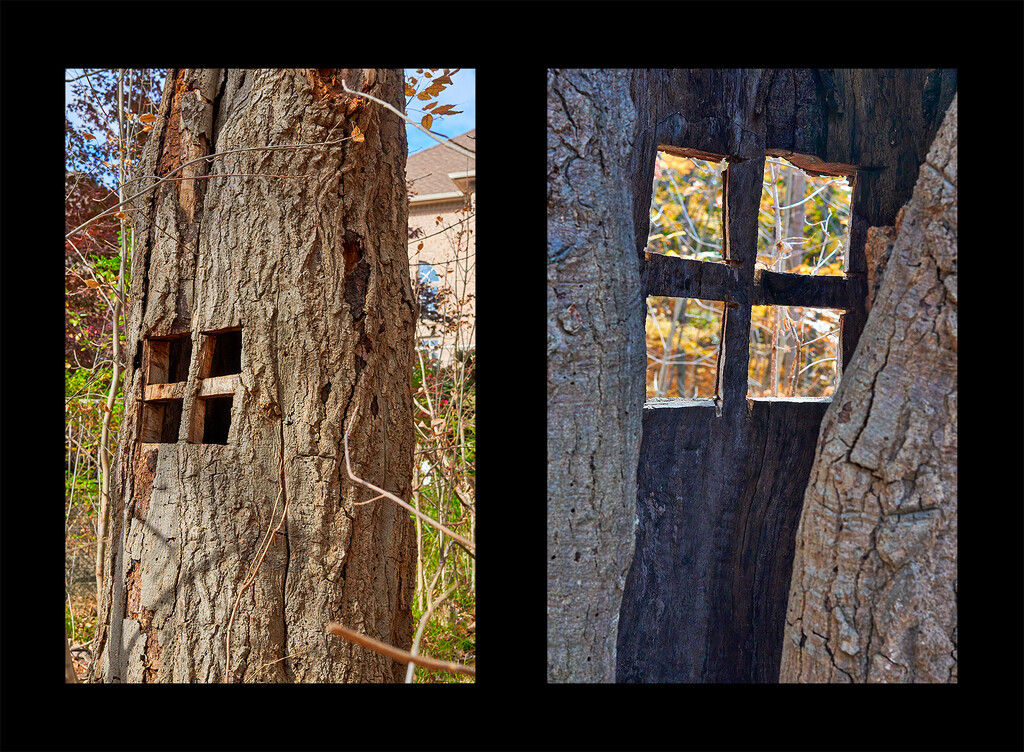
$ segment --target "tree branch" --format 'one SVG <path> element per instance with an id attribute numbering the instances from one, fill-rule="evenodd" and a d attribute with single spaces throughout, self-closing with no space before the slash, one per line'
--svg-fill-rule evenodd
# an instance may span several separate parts
<path id="1" fill-rule="evenodd" d="M 367 648 L 403 664 L 411 663 L 428 668 L 455 673 L 459 673 L 475 677 L 475 667 L 436 659 L 421 655 L 414 655 L 408 652 L 379 641 L 349 629 L 337 623 L 331 623 L 326 626 L 328 631 L 349 641 Z"/>
<path id="2" fill-rule="evenodd" d="M 452 531 L 430 517 L 420 512 L 398 497 L 354 475 L 351 468 L 347 438 L 355 419 L 357 412 L 354 408 L 352 418 L 344 435 L 345 458 L 347 471 L 351 480 L 378 493 L 377 498 L 384 496 L 398 504 L 462 545 L 469 555 L 475 557 L 471 550 L 475 551 L 475 544 L 471 541 Z"/>
<path id="3" fill-rule="evenodd" d="M 349 88 L 343 78 L 342 85 L 345 91 L 354 95 L 364 97 L 381 105 L 396 114 L 404 120 L 441 144 L 453 150 L 462 155 L 475 159 L 475 154 L 447 139 L 439 137 L 430 131 L 414 121 L 389 103 L 366 93 L 355 91 Z"/>
<path id="4" fill-rule="evenodd" d="M 253 147 L 234 149 L 203 156 L 186 162 L 159 179 L 149 187 L 113 206 L 77 227 L 66 235 L 66 240 L 99 219 L 110 214 L 120 207 L 152 191 L 163 182 L 187 166 L 202 160 L 208 160 L 231 154 L 252 151 L 280 150 L 289 149 L 320 148 L 337 144 L 353 137 L 349 136 L 345 138 L 316 144 L 307 144 L 276 146 Z"/>

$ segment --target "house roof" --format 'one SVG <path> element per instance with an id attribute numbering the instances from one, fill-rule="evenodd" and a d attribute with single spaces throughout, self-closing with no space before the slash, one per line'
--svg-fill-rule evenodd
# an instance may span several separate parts
<path id="1" fill-rule="evenodd" d="M 441 198 L 445 194 L 450 194 L 449 198 L 460 197 L 466 184 L 465 179 L 457 182 L 451 178 L 475 176 L 475 160 L 460 154 L 441 144 L 434 146 L 409 156 L 407 163 L 407 179 L 411 182 L 418 195 L 412 197 L 411 202 L 421 201 L 429 197 Z M 455 143 L 475 153 L 475 129 L 450 139 Z"/>

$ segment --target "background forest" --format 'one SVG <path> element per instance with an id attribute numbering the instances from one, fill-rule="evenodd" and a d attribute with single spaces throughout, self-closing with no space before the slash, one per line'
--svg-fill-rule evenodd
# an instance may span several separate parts
<path id="1" fill-rule="evenodd" d="M 766 159 L 758 228 L 757 269 L 812 275 L 842 275 L 853 185 L 844 178 L 809 175 L 779 156 Z M 828 397 L 834 390 L 840 311 L 804 307 L 754 306 L 752 310 L 748 387 L 751 397 Z M 724 262 L 723 179 L 726 162 L 715 163 L 659 152 L 655 169 L 648 251 L 709 262 Z M 713 398 L 722 326 L 722 302 L 654 296 L 648 298 L 647 337 L 647 398 Z"/>
<path id="2" fill-rule="evenodd" d="M 87 71 L 67 69 L 66 76 L 76 96 L 66 112 L 65 295 L 65 544 L 66 629 L 78 673 L 83 674 L 96 624 L 98 562 L 104 558 L 105 503 L 123 407 L 120 378 L 124 368 L 124 303 L 131 294 L 131 233 L 128 207 L 88 222 L 131 196 L 133 172 L 159 108 L 166 71 L 122 69 Z M 423 352 L 410 378 L 414 392 L 416 448 L 412 506 L 464 537 L 475 541 L 475 351 L 462 349 L 447 365 Z M 475 665 L 475 559 L 451 540 L 416 518 L 418 558 L 414 617 L 424 631 L 417 651 L 447 661 Z M 445 114 L 458 114 L 441 101 L 457 70 L 421 69 L 408 75 L 406 112 L 428 129 L 437 128 Z M 466 328 L 474 325 L 451 288 L 465 289 L 465 281 L 448 277 L 419 292 L 431 296 L 428 307 L 443 306 L 448 324 L 441 345 L 467 341 Z M 451 258 L 475 258 L 475 240 L 465 227 L 450 229 Z M 473 678 L 416 668 L 416 682 L 468 682 Z"/>

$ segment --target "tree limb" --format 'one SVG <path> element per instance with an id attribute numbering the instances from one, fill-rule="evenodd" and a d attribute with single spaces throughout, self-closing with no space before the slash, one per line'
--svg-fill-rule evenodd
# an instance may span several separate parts
<path id="1" fill-rule="evenodd" d="M 430 131 L 414 121 L 389 103 L 366 93 L 352 90 L 348 87 L 346 82 L 342 78 L 342 85 L 345 91 L 354 95 L 364 97 L 381 105 L 398 115 L 401 118 L 441 144 L 453 150 L 462 155 L 475 159 L 475 153 L 468 150 L 456 144 L 449 139 L 439 137 Z"/>
<path id="2" fill-rule="evenodd" d="M 230 150 L 202 156 L 184 163 L 156 181 L 152 185 L 115 205 L 82 224 L 66 234 L 66 240 L 71 238 L 75 234 L 99 219 L 110 214 L 120 207 L 152 191 L 163 182 L 187 166 L 202 160 L 208 160 L 230 154 L 251 151 L 282 150 L 287 149 L 320 148 L 340 143 L 353 137 L 352 136 L 341 139 L 314 144 L 307 144 L 242 148 Z"/>
<path id="3" fill-rule="evenodd" d="M 331 623 L 326 626 L 328 631 L 349 641 L 391 658 L 400 663 L 412 663 L 428 668 L 455 673 L 459 673 L 475 677 L 475 667 L 436 659 L 421 655 L 414 655 L 408 652 L 379 641 L 349 629 L 337 623 Z"/>
<path id="4" fill-rule="evenodd" d="M 351 468 L 347 440 L 349 432 L 355 419 L 356 411 L 354 410 L 352 419 L 344 435 L 345 457 L 347 472 L 351 480 L 378 493 L 377 498 L 384 496 L 406 509 L 429 524 L 450 537 L 462 546 L 472 556 L 476 557 L 469 549 L 475 550 L 475 544 L 471 541 L 445 527 L 430 517 L 420 512 L 410 505 L 393 494 L 366 481 L 354 475 Z"/>

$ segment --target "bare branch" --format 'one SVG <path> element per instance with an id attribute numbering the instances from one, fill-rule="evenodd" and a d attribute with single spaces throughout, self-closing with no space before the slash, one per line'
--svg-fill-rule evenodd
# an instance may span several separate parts
<path id="1" fill-rule="evenodd" d="M 70 79 L 65 79 L 66 83 L 72 82 L 91 75 L 107 70 L 113 70 L 111 69 L 97 69 L 92 71 L 88 71 L 74 78 Z"/>
<path id="2" fill-rule="evenodd" d="M 337 623 L 331 623 L 326 626 L 328 631 L 349 641 L 391 658 L 400 663 L 411 663 L 428 668 L 455 673 L 459 673 L 475 677 L 475 667 L 436 659 L 421 655 L 413 655 L 408 652 L 379 641 L 349 629 Z"/>
<path id="3" fill-rule="evenodd" d="M 225 151 L 203 156 L 186 162 L 159 179 L 149 187 L 124 200 L 92 218 L 65 235 L 67 239 L 99 219 L 112 213 L 120 207 L 152 191 L 163 182 L 187 166 L 200 161 L 212 159 L 230 154 L 252 151 L 283 150 L 288 149 L 321 148 L 340 143 L 351 138 L 351 136 L 341 139 L 314 144 L 307 144 L 242 148 Z"/>
<path id="4" fill-rule="evenodd" d="M 453 585 L 438 598 L 429 603 L 428 607 L 421 617 L 415 638 L 412 646 L 411 655 L 417 655 L 419 650 L 420 640 L 431 615 L 436 607 L 451 595 L 458 586 L 458 584 Z M 415 662 L 410 660 L 406 675 L 406 683 L 412 683 L 414 675 Z"/>
<path id="5" fill-rule="evenodd" d="M 351 469 L 349 451 L 347 441 L 349 432 L 355 420 L 357 410 L 354 410 L 352 419 L 349 424 L 344 436 L 345 456 L 347 472 L 351 480 L 378 493 L 378 497 L 383 496 L 393 501 L 445 534 L 463 546 L 470 555 L 475 557 L 471 550 L 475 551 L 475 544 L 467 539 L 443 526 L 432 518 L 423 514 L 410 505 L 393 494 L 370 483 L 354 475 Z"/>
<path id="6" fill-rule="evenodd" d="M 411 119 L 389 103 L 366 93 L 355 91 L 349 88 L 343 78 L 342 85 L 346 92 L 369 99 L 383 106 L 436 141 L 462 155 L 475 159 L 475 153 L 468 150 L 456 144 L 452 140 L 441 138 Z"/>

